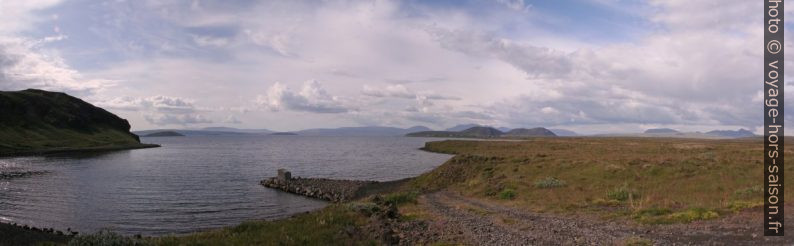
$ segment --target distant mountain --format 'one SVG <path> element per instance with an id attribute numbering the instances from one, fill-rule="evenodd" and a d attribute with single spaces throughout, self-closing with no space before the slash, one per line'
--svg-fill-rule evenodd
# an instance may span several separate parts
<path id="1" fill-rule="evenodd" d="M 411 132 L 427 131 L 431 131 L 432 129 L 429 128 L 424 126 L 412 126 L 414 127 L 407 128 L 406 131 L 410 133 Z"/>
<path id="2" fill-rule="evenodd" d="M 651 128 L 653 129 L 648 129 L 643 133 L 650 134 L 673 134 L 682 133 L 678 131 L 673 129 L 667 128 Z"/>
<path id="3" fill-rule="evenodd" d="M 103 150 L 148 147 L 156 147 L 156 145 L 141 144 L 138 136 L 130 133 L 130 125 L 127 120 L 121 118 L 103 109 L 64 93 L 32 89 L 20 91 L 0 91 L 0 155 L 23 155 L 47 153 L 57 151 Z"/>
<path id="4" fill-rule="evenodd" d="M 507 132 L 513 129 L 506 127 L 497 127 L 499 128 L 495 128 L 503 132 Z"/>
<path id="5" fill-rule="evenodd" d="M 482 125 L 474 124 L 460 124 L 453 127 L 446 129 L 445 131 L 456 132 L 465 131 L 463 130 L 469 129 L 473 127 L 477 127 Z"/>
<path id="6" fill-rule="evenodd" d="M 297 133 L 289 132 L 274 132 L 276 133 L 271 133 L 267 135 L 280 136 L 289 136 L 298 135 Z"/>
<path id="7" fill-rule="evenodd" d="M 541 127 L 537 127 L 537 128 L 528 129 L 522 128 L 518 128 L 511 130 L 501 136 L 508 137 L 528 137 L 547 136 L 552 137 L 557 135 L 551 131 L 545 128 Z"/>
<path id="8" fill-rule="evenodd" d="M 273 133 L 275 132 L 267 129 L 242 129 L 227 127 L 207 127 L 200 130 L 215 132 L 230 132 L 245 133 L 264 134 L 268 134 Z"/>
<path id="9" fill-rule="evenodd" d="M 345 127 L 329 129 L 325 128 L 301 130 L 296 132 L 297 134 L 305 136 L 402 136 L 408 133 L 417 131 L 426 131 L 431 129 L 423 126 L 415 126 L 408 129 L 392 127 L 370 126 L 368 127 Z"/>
<path id="10" fill-rule="evenodd" d="M 435 137 L 458 138 L 491 138 L 498 137 L 503 133 L 496 129 L 489 127 L 484 127 L 476 126 L 460 131 L 426 131 L 409 133 L 404 136 L 411 137 Z"/>
<path id="11" fill-rule="evenodd" d="M 706 133 L 708 135 L 724 137 L 735 138 L 752 137 L 756 136 L 755 134 L 747 130 L 743 129 L 732 131 L 734 130 L 718 130 L 710 131 Z"/>
<path id="12" fill-rule="evenodd" d="M 503 134 L 505 134 L 497 129 L 490 127 L 479 126 L 475 127 L 472 127 L 463 131 L 459 133 L 468 136 L 480 138 L 487 138 L 498 137 L 502 135 Z"/>
<path id="13" fill-rule="evenodd" d="M 559 136 L 579 136 L 579 134 L 573 131 L 568 130 L 564 129 L 548 129 L 551 131 L 556 135 Z"/>
<path id="14" fill-rule="evenodd" d="M 175 132 L 181 134 L 185 136 L 235 136 L 254 135 L 258 135 L 255 133 L 236 132 L 226 131 L 222 131 L 200 130 L 190 130 L 168 129 L 155 129 L 151 130 L 134 131 L 133 133 L 139 136 L 145 136 L 153 133 L 167 131 Z"/>
<path id="15" fill-rule="evenodd" d="M 186 135 L 184 135 L 174 131 L 161 131 L 159 132 L 155 132 L 144 135 L 141 137 L 182 137 Z"/>

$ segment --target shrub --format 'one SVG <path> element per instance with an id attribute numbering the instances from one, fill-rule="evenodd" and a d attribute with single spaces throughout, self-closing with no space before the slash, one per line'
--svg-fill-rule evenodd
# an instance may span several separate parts
<path id="1" fill-rule="evenodd" d="M 742 189 L 736 190 L 733 195 L 738 198 L 745 198 L 760 197 L 764 194 L 764 190 L 762 185 L 756 185 L 754 186 L 749 187 Z"/>
<path id="2" fill-rule="evenodd" d="M 629 199 L 629 198 L 634 199 L 638 198 L 639 196 L 635 190 L 629 188 L 625 185 L 612 190 L 611 190 L 607 192 L 607 198 L 612 199 L 620 201 L 625 201 Z"/>
<path id="3" fill-rule="evenodd" d="M 696 208 L 692 209 L 689 209 L 685 211 L 679 212 L 674 213 L 670 215 L 670 219 L 675 222 L 684 222 L 688 223 L 697 220 L 704 220 L 713 219 L 719 217 L 718 213 L 712 210 L 708 210 L 701 208 Z"/>
<path id="4" fill-rule="evenodd" d="M 386 203 L 391 203 L 395 205 L 400 205 L 406 203 L 416 203 L 416 200 L 418 196 L 418 192 L 399 192 L 397 193 L 393 193 L 386 195 L 384 199 Z"/>
<path id="5" fill-rule="evenodd" d="M 516 191 L 512 189 L 508 188 L 503 190 L 498 194 L 500 199 L 506 200 L 510 200 L 514 199 L 516 195 Z"/>
<path id="6" fill-rule="evenodd" d="M 537 188 L 554 188 L 567 186 L 565 182 L 559 179 L 552 177 L 547 177 L 543 179 L 541 179 L 536 181 L 534 185 Z"/>
<path id="7" fill-rule="evenodd" d="M 763 201 L 752 202 L 748 201 L 732 201 L 728 206 L 729 209 L 735 212 L 737 212 L 747 208 L 762 206 L 765 205 Z"/>
<path id="8" fill-rule="evenodd" d="M 97 245 L 120 246 L 147 245 L 150 245 L 141 239 L 132 238 L 123 236 L 114 232 L 106 230 L 102 230 L 95 234 L 85 235 L 78 236 L 71 240 L 68 245 L 71 246 L 90 246 Z"/>

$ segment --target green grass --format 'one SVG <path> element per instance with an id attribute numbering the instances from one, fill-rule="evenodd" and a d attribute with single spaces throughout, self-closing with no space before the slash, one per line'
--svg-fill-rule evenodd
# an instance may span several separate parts
<path id="1" fill-rule="evenodd" d="M 413 180 L 410 185 L 411 189 L 425 192 L 449 188 L 458 191 L 464 195 L 497 201 L 511 200 L 510 205 L 541 211 L 560 213 L 593 213 L 605 216 L 631 219 L 646 223 L 686 223 L 697 220 L 713 219 L 750 207 L 761 206 L 763 192 L 758 174 L 763 166 L 762 143 L 760 139 L 714 140 L 698 139 L 648 138 L 538 138 L 525 141 L 477 141 L 451 140 L 426 143 L 425 150 L 456 155 L 452 159 L 434 170 Z M 794 195 L 791 190 L 787 190 L 787 196 Z"/>
<path id="2" fill-rule="evenodd" d="M 372 238 L 368 238 L 366 233 L 360 228 L 367 223 L 367 218 L 359 212 L 354 211 L 347 206 L 341 205 L 332 205 L 318 211 L 297 215 L 287 219 L 272 221 L 265 221 L 245 222 L 237 226 L 182 236 L 172 236 L 152 238 L 148 241 L 155 245 L 375 245 L 377 241 Z"/>
<path id="3" fill-rule="evenodd" d="M 500 199 L 505 200 L 511 200 L 515 198 L 516 196 L 516 191 L 508 188 L 503 190 L 498 195 Z"/>
<path id="4" fill-rule="evenodd" d="M 4 140 L 0 145 L 0 155 L 31 152 L 44 152 L 73 150 L 135 147 L 142 146 L 136 139 L 127 133 L 116 130 L 108 129 L 102 129 L 91 132 L 81 132 L 69 129 L 59 129 L 51 127 L 42 127 L 35 129 L 0 128 L 0 139 Z"/>
<path id="5" fill-rule="evenodd" d="M 567 184 L 563 181 L 553 177 L 546 177 L 535 182 L 534 186 L 541 189 L 554 188 L 563 187 Z"/>

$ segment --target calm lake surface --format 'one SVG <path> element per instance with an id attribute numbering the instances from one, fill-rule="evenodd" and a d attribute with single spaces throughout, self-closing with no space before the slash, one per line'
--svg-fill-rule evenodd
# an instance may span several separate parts
<path id="1" fill-rule="evenodd" d="M 180 137 L 142 138 L 142 142 L 162 144 L 161 148 L 130 150 L 105 153 L 38 157 L 0 158 L 0 171 L 43 170 L 46 174 L 0 181 L 0 221 L 42 227 L 49 227 L 65 231 L 67 227 L 85 234 L 105 228 L 124 234 L 160 235 L 186 233 L 232 225 L 248 220 L 281 218 L 297 213 L 314 210 L 326 206 L 325 202 L 272 190 L 259 185 L 259 180 L 274 176 L 277 168 L 288 168 L 294 176 L 387 181 L 415 176 L 430 170 L 451 157 L 417 150 L 426 142 L 439 139 L 395 137 L 318 137 L 296 136 L 214 136 L 210 137 Z"/>

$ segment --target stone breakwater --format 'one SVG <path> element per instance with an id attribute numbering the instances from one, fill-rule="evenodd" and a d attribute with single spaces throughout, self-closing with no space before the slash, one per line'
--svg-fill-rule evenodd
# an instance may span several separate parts
<path id="1" fill-rule="evenodd" d="M 266 187 L 281 190 L 287 192 L 314 198 L 335 202 L 342 202 L 354 199 L 364 194 L 364 187 L 377 183 L 379 182 L 373 181 L 339 180 L 319 178 L 299 178 L 285 177 L 281 176 L 266 179 L 261 181 L 260 184 Z"/>

